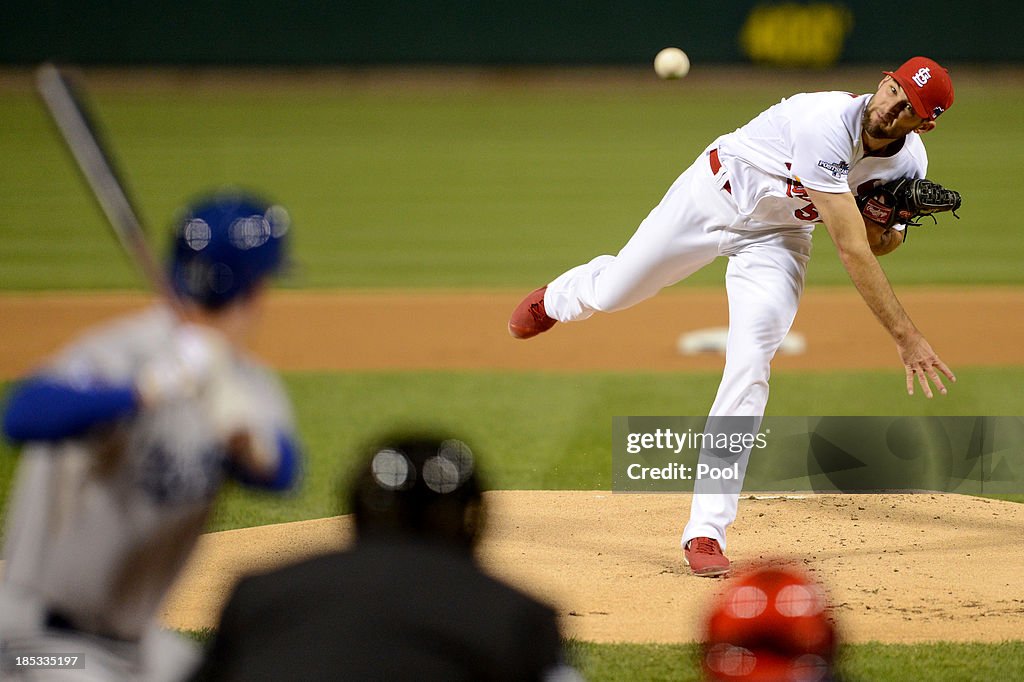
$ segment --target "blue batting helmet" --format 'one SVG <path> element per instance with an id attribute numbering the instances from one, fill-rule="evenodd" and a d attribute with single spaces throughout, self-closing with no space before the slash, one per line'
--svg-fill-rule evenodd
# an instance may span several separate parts
<path id="1" fill-rule="evenodd" d="M 283 207 L 271 204 L 251 195 L 235 191 L 222 191 L 197 201 L 188 207 L 175 223 L 170 267 L 172 285 L 179 296 L 211 310 L 217 310 L 234 300 L 249 295 L 261 281 L 281 268 L 285 258 L 285 242 L 291 219 Z"/>

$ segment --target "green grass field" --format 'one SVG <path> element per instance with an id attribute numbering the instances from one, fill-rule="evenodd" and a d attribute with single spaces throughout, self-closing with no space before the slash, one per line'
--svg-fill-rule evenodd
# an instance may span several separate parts
<path id="1" fill-rule="evenodd" d="M 176 206 L 193 193 L 228 182 L 263 189 L 290 207 L 296 222 L 297 258 L 303 269 L 297 287 L 523 287 L 546 281 L 570 265 L 595 254 L 616 250 L 679 174 L 713 138 L 740 125 L 783 96 L 831 82 L 818 73 L 812 77 L 747 78 L 732 91 L 723 83 L 676 82 L 647 87 L 531 89 L 528 84 L 437 92 L 357 88 L 265 89 L 156 88 L 133 93 L 102 89 L 94 99 L 146 217 L 160 237 Z M 964 193 L 963 221 L 944 216 L 939 227 L 919 229 L 908 250 L 893 255 L 886 264 L 895 283 L 1021 283 L 1024 241 L 1004 208 L 1024 160 L 1024 125 L 993 125 L 994 121 L 1021 122 L 1018 89 L 966 82 L 958 86 L 957 104 L 926 138 L 931 159 L 930 176 Z M 31 91 L 0 91 L 0 204 L 5 207 L 0 255 L 4 289 L 135 287 L 138 281 L 121 256 Z M 827 235 L 819 229 L 819 253 L 810 266 L 810 284 L 847 282 L 846 276 L 829 250 Z M 861 79 L 846 75 L 831 87 L 864 92 L 874 89 L 877 74 L 867 71 Z M 693 277 L 694 284 L 719 282 L 715 268 Z"/>
<path id="2" fill-rule="evenodd" d="M 263 189 L 292 210 L 299 272 L 286 286 L 305 288 L 500 288 L 525 290 L 598 253 L 615 252 L 675 178 L 714 137 L 738 126 L 784 95 L 824 86 L 828 74 L 769 76 L 735 83 L 691 80 L 648 87 L 533 88 L 528 82 L 441 90 L 379 87 L 229 88 L 166 86 L 121 91 L 108 85 L 95 93 L 98 109 L 158 243 L 175 208 L 196 191 L 227 183 Z M 285 500 L 230 489 L 219 506 L 212 530 L 326 516 L 344 511 L 335 497 L 357 443 L 396 423 L 447 425 L 477 446 L 492 488 L 592 489 L 609 487 L 611 416 L 705 413 L 719 380 L 717 373 L 631 374 L 613 373 L 381 372 L 286 375 L 309 457 L 303 491 Z M 1005 207 L 1024 163 L 1024 137 L 1017 86 L 966 79 L 957 83 L 957 103 L 927 138 L 931 177 L 964 193 L 963 220 L 942 216 L 939 226 L 918 228 L 906 247 L 883 262 L 895 286 L 1024 285 L 1024 239 Z M 140 286 L 32 95 L 25 87 L 0 88 L 0 227 L 0 291 L 131 288 Z M 887 372 L 776 373 L 770 414 L 1024 415 L 1024 368 L 956 368 L 960 381 L 946 398 L 927 401 L 905 397 L 898 366 Z M 851 646 L 843 667 L 850 679 L 988 680 L 1023 677 L 1021 645 Z M 693 647 L 578 644 L 573 648 L 590 679 L 697 679 Z M 809 276 L 810 286 L 847 284 L 824 230 L 819 230 Z M 869 71 L 829 84 L 838 89 L 872 91 L 879 75 Z M 6 443 L 0 458 L 0 509 L 17 459 Z M 691 279 L 693 285 L 718 285 L 723 267 L 714 264 Z"/>
<path id="3" fill-rule="evenodd" d="M 1024 642 L 1006 642 L 998 644 L 966 644 L 896 645 L 874 643 L 843 646 L 837 668 L 839 682 L 872 682 L 884 680 L 943 680 L 949 682 L 990 682 L 994 680 L 1016 680 L 1024 676 Z M 699 682 L 700 647 L 695 644 L 662 645 L 656 644 L 596 644 L 570 640 L 566 649 L 570 661 L 591 682 L 613 682 L 626 679 L 653 682 Z M 188 636 L 201 643 L 209 642 L 213 631 L 187 631 Z"/>
<path id="4" fill-rule="evenodd" d="M 703 415 L 718 383 L 718 373 L 625 374 L 621 373 L 562 374 L 474 372 L 396 372 L 392 373 L 352 373 L 290 374 L 286 377 L 307 454 L 305 484 L 296 496 L 285 498 L 232 488 L 223 496 L 211 528 L 217 530 L 316 518 L 347 512 L 336 495 L 353 462 L 353 454 L 366 439 L 396 425 L 423 426 L 440 425 L 464 437 L 477 450 L 490 489 L 609 489 L 611 484 L 611 423 L 613 416 L 670 414 Z M 960 369 L 958 385 L 947 397 L 931 401 L 909 398 L 902 392 L 898 373 L 778 373 L 774 378 L 770 415 L 1010 415 L 1020 413 L 1019 385 L 1024 384 L 1024 367 L 1008 370 Z M 7 488 L 17 458 L 6 443 L 2 448 L 13 456 L 0 457 L 0 492 Z"/>
<path id="5" fill-rule="evenodd" d="M 1010 642 L 993 645 L 887 645 L 874 643 L 844 647 L 837 672 L 843 682 L 866 682 L 880 680 L 941 680 L 961 682 L 982 682 L 1017 679 L 1024 675 L 1024 642 Z M 588 681 L 638 679 L 653 681 L 694 682 L 702 679 L 699 673 L 699 651 L 697 645 L 599 645 L 574 642 L 573 653 Z"/>

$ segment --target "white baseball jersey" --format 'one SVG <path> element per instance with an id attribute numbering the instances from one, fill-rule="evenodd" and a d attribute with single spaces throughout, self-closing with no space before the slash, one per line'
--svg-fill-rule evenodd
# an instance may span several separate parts
<path id="1" fill-rule="evenodd" d="M 732 229 L 753 231 L 789 227 L 813 228 L 819 217 L 804 188 L 831 193 L 852 192 L 860 195 L 875 184 L 903 177 L 924 178 L 927 168 L 927 154 L 918 134 L 911 133 L 896 153 L 887 157 L 865 156 L 861 135 L 861 117 L 871 95 L 856 96 L 843 92 L 801 93 L 784 99 L 732 133 L 722 136 L 717 142 L 721 162 L 728 172 L 731 192 L 737 204 L 739 218 Z"/>
<path id="2" fill-rule="evenodd" d="M 78 628 L 130 640 L 139 638 L 155 618 L 159 606 L 202 531 L 215 496 L 225 478 L 225 453 L 198 401 L 182 399 L 134 414 L 82 438 L 28 444 L 24 451 L 8 516 L 4 582 L 0 588 L 39 602 L 43 609 L 69 618 Z M 87 336 L 61 355 L 47 372 L 56 378 L 85 386 L 101 384 L 130 385 L 141 367 L 162 352 L 172 337 L 175 321 L 167 309 L 159 308 L 115 322 Z M 253 397 L 250 428 L 257 433 L 292 433 L 291 406 L 274 375 L 238 354 L 230 369 Z"/>

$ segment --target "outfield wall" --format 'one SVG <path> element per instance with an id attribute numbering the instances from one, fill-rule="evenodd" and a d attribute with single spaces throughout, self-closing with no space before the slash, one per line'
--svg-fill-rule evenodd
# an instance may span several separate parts
<path id="1" fill-rule="evenodd" d="M 29 64 L 48 59 L 86 64 L 283 65 L 421 63 L 452 64 L 641 64 L 666 45 L 681 45 L 697 63 L 757 62 L 791 66 L 826 66 L 836 62 L 893 63 L 916 53 L 926 53 L 944 62 L 1010 62 L 1024 60 L 1024 44 L 1016 33 L 1024 23 L 1024 3 L 1002 0 L 966 4 L 957 0 L 932 0 L 927 6 L 898 8 L 880 0 L 797 2 L 727 2 L 640 0 L 624 3 L 617 0 L 344 0 L 326 3 L 288 2 L 281 0 L 207 0 L 183 3 L 178 0 L 10 0 L 0 23 L 0 63 Z"/>

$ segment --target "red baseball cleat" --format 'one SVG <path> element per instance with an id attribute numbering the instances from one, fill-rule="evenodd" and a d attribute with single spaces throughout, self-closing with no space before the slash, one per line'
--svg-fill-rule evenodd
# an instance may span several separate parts
<path id="1" fill-rule="evenodd" d="M 508 323 L 508 330 L 511 336 L 518 339 L 527 339 L 549 330 L 557 321 L 547 315 L 544 306 L 544 295 L 547 287 L 545 286 L 532 292 L 521 301 L 513 312 Z"/>
<path id="2" fill-rule="evenodd" d="M 723 553 L 717 540 L 706 537 L 697 537 L 689 541 L 684 548 L 684 562 L 689 567 L 693 575 L 703 577 L 714 577 L 726 575 L 730 569 L 730 561 Z"/>

